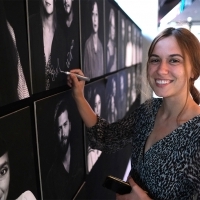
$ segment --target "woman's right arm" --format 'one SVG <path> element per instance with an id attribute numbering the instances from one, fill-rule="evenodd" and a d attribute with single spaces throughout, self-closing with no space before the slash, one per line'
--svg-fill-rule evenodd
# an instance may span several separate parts
<path id="1" fill-rule="evenodd" d="M 68 86 L 69 85 L 72 89 L 72 93 L 77 106 L 79 112 L 83 121 L 86 126 L 86 127 L 90 127 L 94 126 L 97 122 L 97 116 L 88 103 L 84 96 L 84 89 L 85 81 L 80 80 L 80 82 L 78 79 L 75 74 L 78 74 L 84 76 L 84 75 L 80 69 L 74 69 L 69 72 L 76 73 L 74 74 L 70 74 L 67 79 Z"/>

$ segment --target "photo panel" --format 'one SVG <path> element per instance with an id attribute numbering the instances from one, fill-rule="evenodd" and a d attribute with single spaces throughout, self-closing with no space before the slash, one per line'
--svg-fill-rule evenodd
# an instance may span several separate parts
<path id="1" fill-rule="evenodd" d="M 127 70 L 125 69 L 122 70 L 117 73 L 117 81 L 118 85 L 117 89 L 118 93 L 117 102 L 118 100 L 117 104 L 118 108 L 118 119 L 122 119 L 126 114 L 126 110 L 127 94 Z"/>
<path id="2" fill-rule="evenodd" d="M 107 117 L 106 116 L 106 111 L 105 92 L 105 81 L 104 79 L 100 79 L 100 80 L 94 82 L 90 84 L 86 85 L 84 91 L 86 100 L 87 100 L 91 107 L 97 115 L 103 118 Z M 89 144 L 88 141 L 87 136 L 85 136 L 85 140 L 86 164 L 86 168 L 87 174 L 90 173 L 90 172 L 100 156 L 102 152 L 100 150 L 92 149 Z"/>
<path id="3" fill-rule="evenodd" d="M 142 79 L 144 79 L 147 77 L 142 77 L 142 63 L 138 63 L 135 67 L 135 71 L 136 81 L 135 87 L 136 85 L 136 90 L 137 96 L 140 95 L 141 97 L 141 91 Z"/>
<path id="4" fill-rule="evenodd" d="M 16 1 L 14 0 L 0 0 L 0 106 L 1 106 L 24 99 L 29 97 L 31 93 L 30 71 L 29 62 L 28 45 L 28 41 L 26 17 L 26 0 L 20 0 Z"/>
<path id="5" fill-rule="evenodd" d="M 140 58 L 140 31 L 137 27 L 136 32 L 136 63 L 139 64 L 140 60 L 139 62 Z"/>
<path id="6" fill-rule="evenodd" d="M 127 87 L 127 95 L 126 108 L 126 112 L 128 112 L 131 106 L 131 101 L 132 103 L 131 97 L 132 99 L 131 95 L 132 85 L 131 87 L 132 82 L 131 84 L 132 80 L 132 67 L 130 67 L 126 69 L 126 73 Z"/>
<path id="7" fill-rule="evenodd" d="M 119 14 L 118 20 L 119 18 L 118 25 L 118 40 L 119 40 L 118 44 L 120 48 L 118 48 L 118 69 L 123 69 L 125 66 L 126 47 L 127 34 L 126 27 L 126 17 L 124 13 L 121 13 L 123 12 L 119 10 L 118 12 Z"/>
<path id="8" fill-rule="evenodd" d="M 133 28 L 132 24 L 133 24 L 131 20 L 128 17 L 126 20 L 126 31 L 127 35 L 126 46 L 126 51 L 125 66 L 127 67 L 131 67 L 133 62 L 133 37 L 132 39 Z"/>
<path id="9" fill-rule="evenodd" d="M 81 39 L 82 45 L 81 43 L 82 55 L 82 69 L 85 76 L 92 78 L 98 77 L 104 75 L 104 21 L 104 8 L 103 10 L 104 2 L 103 0 L 81 0 L 80 2 L 81 18 Z"/>
<path id="10" fill-rule="evenodd" d="M 50 0 L 46 1 L 40 0 L 28 0 L 29 22 L 30 39 L 31 61 L 32 80 L 33 90 L 34 93 L 40 92 L 52 89 L 61 86 L 66 85 L 66 74 L 65 72 L 75 68 L 80 68 L 80 42 L 79 19 L 79 0 L 68 1 L 58 0 Z"/>
<path id="11" fill-rule="evenodd" d="M 116 7 L 108 0 L 106 1 L 105 2 L 105 46 L 106 64 L 106 73 L 108 73 L 116 71 L 119 68 L 117 67 L 118 61 L 118 51 L 117 53 L 118 45 L 118 11 Z"/>
<path id="12" fill-rule="evenodd" d="M 132 63 L 133 66 L 136 65 L 137 61 L 137 54 L 136 50 L 137 40 L 136 33 L 137 35 L 137 26 L 134 24 L 132 24 L 132 28 L 133 32 L 132 30 L 132 36 L 133 48 Z"/>
<path id="13" fill-rule="evenodd" d="M 31 200 L 32 199 L 41 199 L 40 187 L 39 178 L 39 172 L 37 154 L 37 150 L 35 138 L 35 135 L 32 130 L 31 122 L 30 107 L 25 107 L 27 108 L 22 109 L 0 118 L 0 175 L 0 182 L 1 188 L 0 197 L 4 199 L 24 199 L 29 196 Z"/>
<path id="14" fill-rule="evenodd" d="M 131 68 L 131 90 L 130 94 L 131 96 L 130 101 L 130 105 L 133 105 L 136 100 L 138 93 L 137 95 L 136 80 L 136 67 L 134 66 L 132 67 Z"/>
<path id="15" fill-rule="evenodd" d="M 143 38 L 141 31 L 140 30 L 139 43 L 139 63 L 142 64 L 142 59 L 143 55 L 142 52 Z"/>
<path id="16" fill-rule="evenodd" d="M 84 181 L 85 175 L 84 150 L 84 141 L 83 128 L 82 121 L 79 114 L 70 90 L 35 102 L 35 111 L 37 126 L 37 133 L 39 148 L 40 163 L 43 194 L 44 199 L 72 199 L 76 194 Z"/>
<path id="17" fill-rule="evenodd" d="M 107 121 L 110 123 L 116 122 L 118 119 L 118 109 L 117 111 L 118 105 L 117 99 L 118 95 L 118 89 L 117 91 L 118 86 L 117 77 L 117 73 L 116 73 L 107 77 L 106 87 L 105 91 L 106 107 L 106 112 L 107 110 L 106 117 Z"/>

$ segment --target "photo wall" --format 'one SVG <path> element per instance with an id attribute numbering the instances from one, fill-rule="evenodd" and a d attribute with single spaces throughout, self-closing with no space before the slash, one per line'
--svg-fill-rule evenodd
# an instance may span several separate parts
<path id="1" fill-rule="evenodd" d="M 67 72 L 78 67 L 84 74 L 90 78 L 90 82 L 86 82 L 84 93 L 88 102 L 97 115 L 105 119 L 110 123 L 116 122 L 126 116 L 140 104 L 141 73 L 142 67 L 142 34 L 139 28 L 113 0 L 0 0 L 0 140 L 0 166 L 5 165 L 4 170 L 6 181 L 5 199 L 16 199 L 21 195 L 30 196 L 37 199 L 115 199 L 115 194 L 101 186 L 107 175 L 112 175 L 123 179 L 131 153 L 131 148 L 129 144 L 123 149 L 113 154 L 109 154 L 91 148 L 87 138 L 86 129 L 79 114 L 70 89 L 67 85 Z"/>

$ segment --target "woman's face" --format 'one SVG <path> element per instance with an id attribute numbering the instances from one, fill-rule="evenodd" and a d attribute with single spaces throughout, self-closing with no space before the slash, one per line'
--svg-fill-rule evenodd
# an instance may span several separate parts
<path id="1" fill-rule="evenodd" d="M 95 101 L 94 108 L 95 113 L 99 116 L 101 116 L 101 99 L 99 94 L 98 93 L 95 97 Z"/>
<path id="2" fill-rule="evenodd" d="M 72 5 L 73 1 L 72 3 L 73 0 L 63 0 L 63 3 L 64 9 L 66 13 L 66 14 L 70 14 L 72 10 Z"/>
<path id="3" fill-rule="evenodd" d="M 178 95 L 183 99 L 187 94 L 187 76 L 185 72 L 185 65 L 188 75 L 189 79 L 192 75 L 191 70 L 191 65 L 187 56 L 184 58 L 181 50 L 174 36 L 168 36 L 170 37 L 164 38 L 157 42 L 153 51 L 149 58 L 148 67 L 148 77 L 150 85 L 157 96 L 164 97 L 174 97 Z"/>
<path id="4" fill-rule="evenodd" d="M 10 169 L 9 164 L 8 153 L 6 153 L 0 157 L 0 200 L 6 200 L 8 195 L 9 188 L 10 176 Z"/>
<path id="5" fill-rule="evenodd" d="M 93 7 L 92 14 L 92 21 L 93 29 L 94 33 L 97 33 L 98 32 L 99 22 L 99 17 L 97 3 L 95 2 Z"/>
<path id="6" fill-rule="evenodd" d="M 53 14 L 54 8 L 54 0 L 42 0 L 43 5 L 44 9 L 48 15 L 49 15 Z"/>

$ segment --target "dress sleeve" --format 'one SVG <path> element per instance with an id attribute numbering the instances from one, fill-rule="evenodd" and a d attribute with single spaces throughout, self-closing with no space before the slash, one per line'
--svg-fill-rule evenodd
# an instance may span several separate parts
<path id="1" fill-rule="evenodd" d="M 134 126 L 135 122 L 134 113 L 133 113 L 131 114 L 125 118 L 118 121 L 114 123 L 109 124 L 106 120 L 98 116 L 97 118 L 98 118 L 96 125 L 90 128 L 87 128 L 87 134 L 91 148 L 98 149 L 107 153 L 113 153 L 121 149 L 131 142 L 132 137 L 134 133 Z"/>
<path id="2" fill-rule="evenodd" d="M 12 27 L 11 26 L 7 20 L 7 25 L 12 38 L 15 45 L 18 61 L 17 67 L 18 71 L 18 84 L 17 88 L 18 96 L 20 100 L 26 98 L 30 96 L 29 93 L 28 89 L 24 75 L 20 59 L 19 54 L 17 48 L 16 40 L 14 31 Z"/>

